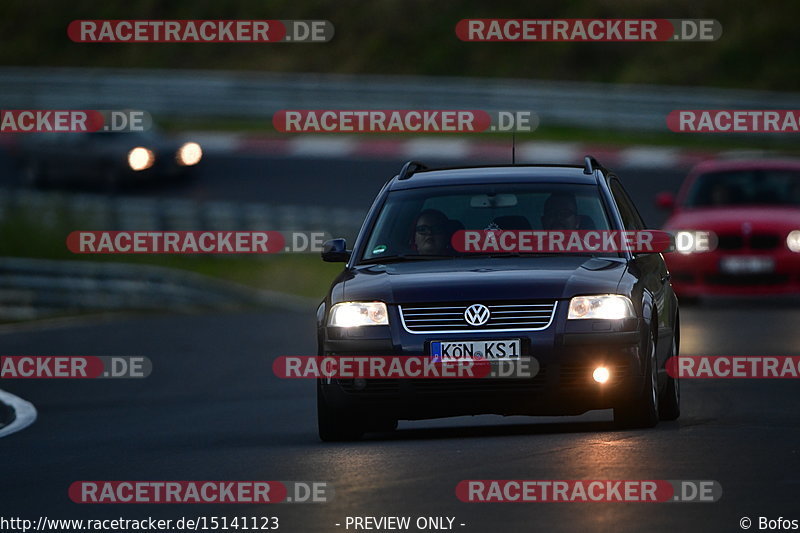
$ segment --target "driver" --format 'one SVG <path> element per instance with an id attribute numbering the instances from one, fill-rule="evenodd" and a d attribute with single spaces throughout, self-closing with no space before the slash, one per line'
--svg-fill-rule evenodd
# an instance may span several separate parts
<path id="1" fill-rule="evenodd" d="M 450 253 L 450 235 L 449 228 L 450 220 L 444 213 L 438 210 L 430 209 L 422 211 L 418 216 L 414 228 L 414 246 L 417 252 L 422 255 L 444 255 Z"/>

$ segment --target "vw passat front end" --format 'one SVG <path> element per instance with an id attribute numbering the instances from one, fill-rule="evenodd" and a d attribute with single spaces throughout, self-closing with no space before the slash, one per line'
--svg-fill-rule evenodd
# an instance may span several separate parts
<path id="1" fill-rule="evenodd" d="M 678 350 L 678 308 L 661 254 L 601 253 L 463 253 L 452 247 L 454 233 L 463 229 L 516 230 L 537 229 L 637 230 L 640 220 L 616 178 L 591 159 L 585 167 L 523 166 L 430 170 L 407 166 L 379 192 L 352 251 L 341 238 L 328 242 L 322 259 L 347 263 L 318 310 L 318 356 L 418 356 L 445 364 L 479 358 L 515 371 L 461 379 L 387 378 L 353 379 L 325 378 L 317 382 L 319 432 L 323 440 L 353 439 L 368 431 L 394 429 L 397 421 L 479 414 L 524 415 L 577 415 L 593 409 L 614 409 L 615 421 L 624 426 L 646 427 L 678 416 L 678 384 L 664 372 L 664 361 Z"/>

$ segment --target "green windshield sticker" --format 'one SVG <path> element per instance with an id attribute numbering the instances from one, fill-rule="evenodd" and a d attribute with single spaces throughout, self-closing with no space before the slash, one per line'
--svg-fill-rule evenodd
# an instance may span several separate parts
<path id="1" fill-rule="evenodd" d="M 386 251 L 387 250 L 387 246 L 385 245 L 377 245 L 372 251 L 373 254 L 380 254 Z"/>

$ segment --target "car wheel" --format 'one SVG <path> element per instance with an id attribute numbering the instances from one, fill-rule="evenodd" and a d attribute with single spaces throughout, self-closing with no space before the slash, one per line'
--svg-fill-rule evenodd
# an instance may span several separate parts
<path id="1" fill-rule="evenodd" d="M 364 429 L 357 424 L 353 419 L 352 415 L 343 410 L 334 408 L 330 406 L 322 393 L 321 387 L 317 384 L 317 412 L 318 430 L 319 438 L 325 442 L 336 442 L 357 440 L 364 434 Z"/>
<path id="2" fill-rule="evenodd" d="M 663 396 L 659 398 L 659 416 L 660 420 L 670 421 L 678 419 L 680 415 L 680 379 L 668 376 L 667 382 Z M 677 338 L 673 335 L 671 346 L 670 357 L 678 357 Z"/>
<path id="3" fill-rule="evenodd" d="M 656 358 L 656 336 L 654 330 L 650 333 L 650 340 L 646 349 L 648 355 L 645 372 L 644 385 L 639 393 L 632 400 L 614 408 L 614 419 L 615 425 L 621 428 L 645 428 L 654 427 L 658 422 L 658 383 L 657 374 L 658 368 Z"/>

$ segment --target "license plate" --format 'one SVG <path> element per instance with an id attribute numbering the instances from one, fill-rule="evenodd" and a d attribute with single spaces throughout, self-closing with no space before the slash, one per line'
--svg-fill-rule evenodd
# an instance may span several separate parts
<path id="1" fill-rule="evenodd" d="M 493 340 L 460 342 L 450 341 L 433 341 L 430 346 L 431 354 L 434 361 L 449 362 L 455 362 L 480 358 L 499 361 L 520 359 L 521 341 L 517 340 Z"/>
<path id="2" fill-rule="evenodd" d="M 749 256 L 740 256 L 736 257 L 725 257 L 720 260 L 720 271 L 727 274 L 755 274 L 770 273 L 774 271 L 774 261 L 771 257 Z"/>

